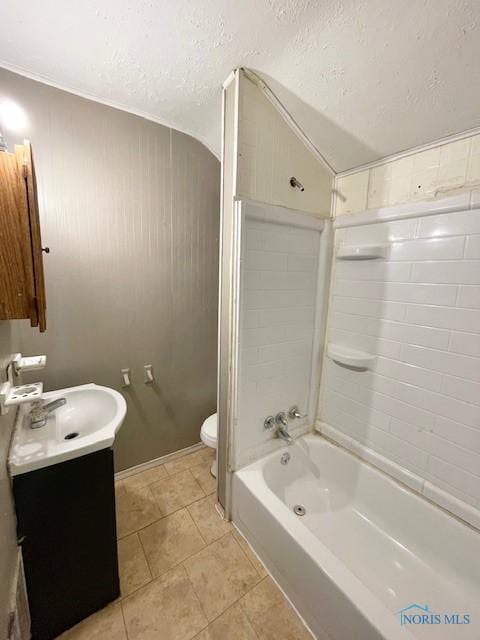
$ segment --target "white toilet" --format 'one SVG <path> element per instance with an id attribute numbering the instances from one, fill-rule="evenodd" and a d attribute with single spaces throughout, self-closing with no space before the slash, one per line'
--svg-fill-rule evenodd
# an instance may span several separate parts
<path id="1" fill-rule="evenodd" d="M 212 448 L 217 449 L 218 427 L 217 412 L 207 418 L 202 424 L 200 436 L 203 443 L 207 446 Z M 211 473 L 215 478 L 217 475 L 217 465 L 216 452 L 215 457 L 211 467 Z"/>

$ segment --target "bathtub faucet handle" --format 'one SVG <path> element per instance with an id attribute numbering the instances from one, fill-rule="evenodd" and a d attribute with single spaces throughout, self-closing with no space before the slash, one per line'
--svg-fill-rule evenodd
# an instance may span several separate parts
<path id="1" fill-rule="evenodd" d="M 264 421 L 264 429 L 269 430 L 270 430 L 274 429 L 276 425 L 275 418 L 272 416 L 268 416 Z"/>
<path id="2" fill-rule="evenodd" d="M 288 429 L 288 420 L 286 415 L 285 412 L 279 412 L 275 417 L 275 422 L 278 426 L 282 426 Z"/>
<path id="3" fill-rule="evenodd" d="M 305 418 L 309 415 L 307 414 L 301 414 L 297 405 L 295 405 L 290 409 L 288 414 L 291 419 L 301 419 Z"/>

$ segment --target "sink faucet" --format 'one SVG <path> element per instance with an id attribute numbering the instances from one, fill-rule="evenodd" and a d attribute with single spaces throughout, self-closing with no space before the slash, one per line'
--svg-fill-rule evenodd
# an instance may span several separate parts
<path id="1" fill-rule="evenodd" d="M 288 421 L 285 413 L 280 411 L 275 417 L 275 422 L 277 426 L 276 435 L 285 441 L 289 444 L 293 443 L 293 439 L 288 431 Z"/>
<path id="2" fill-rule="evenodd" d="M 60 407 L 66 404 L 66 398 L 60 397 L 44 404 L 41 402 L 37 402 L 33 404 L 29 414 L 31 420 L 30 427 L 33 429 L 43 427 L 47 423 L 48 415 Z"/>

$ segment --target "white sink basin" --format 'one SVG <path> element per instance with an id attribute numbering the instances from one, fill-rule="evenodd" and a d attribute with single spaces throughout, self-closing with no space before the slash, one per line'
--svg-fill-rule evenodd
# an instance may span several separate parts
<path id="1" fill-rule="evenodd" d="M 110 447 L 113 443 L 116 435 L 124 420 L 126 413 L 126 402 L 122 395 L 114 390 L 93 383 L 54 391 L 43 394 L 43 401 L 47 402 L 60 397 L 66 398 L 67 402 L 49 415 L 45 426 L 35 429 L 31 429 L 28 414 L 31 405 L 22 405 L 18 415 L 9 458 L 9 468 L 12 476 L 52 465 Z"/>

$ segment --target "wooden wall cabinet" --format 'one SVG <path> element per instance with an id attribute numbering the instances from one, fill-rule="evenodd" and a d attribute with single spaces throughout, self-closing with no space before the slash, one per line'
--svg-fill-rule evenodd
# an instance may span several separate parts
<path id="1" fill-rule="evenodd" d="M 42 333 L 46 328 L 46 305 L 43 263 L 36 182 L 31 145 L 27 142 L 23 145 L 16 145 L 14 153 L 0 152 L 0 320 L 30 319 L 31 326 L 38 327 Z"/>

